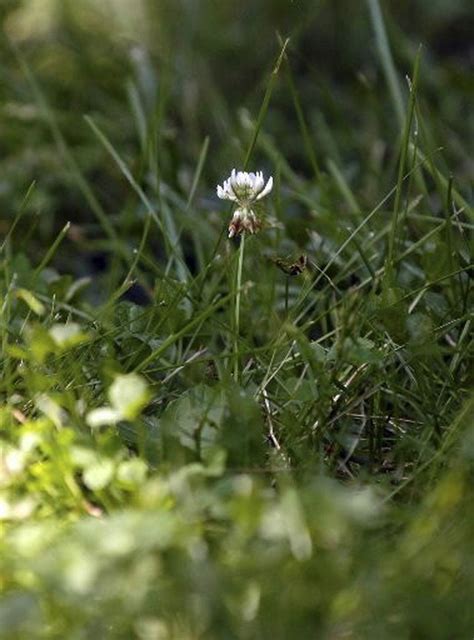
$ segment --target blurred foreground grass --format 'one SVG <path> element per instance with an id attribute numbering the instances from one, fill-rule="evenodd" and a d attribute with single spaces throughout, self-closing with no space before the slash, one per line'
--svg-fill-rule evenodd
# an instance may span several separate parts
<path id="1" fill-rule="evenodd" d="M 474 635 L 473 473 L 472 194 L 472 8 L 470 2 L 310 2 L 191 2 L 33 0 L 1 3 L 2 39 L 0 223 L 1 382 L 0 437 L 0 638 L 137 638 L 141 640 L 260 638 L 470 639 Z M 241 289 L 236 288 L 240 242 L 224 238 L 230 212 L 215 196 L 215 185 L 246 163 L 276 180 L 262 232 L 246 239 Z M 298 275 L 288 275 L 290 263 L 305 266 Z"/>

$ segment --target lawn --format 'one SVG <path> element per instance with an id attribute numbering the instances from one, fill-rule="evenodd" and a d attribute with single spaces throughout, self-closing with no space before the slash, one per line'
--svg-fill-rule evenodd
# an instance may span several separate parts
<path id="1" fill-rule="evenodd" d="M 474 454 L 473 337 L 474 121 L 472 117 L 474 8 L 469 0 L 380 1 L 264 0 L 240 4 L 207 0 L 5 0 L 1 2 L 0 237 L 1 370 L 0 383 L 0 639 L 221 640 L 471 640 L 474 636 Z"/>

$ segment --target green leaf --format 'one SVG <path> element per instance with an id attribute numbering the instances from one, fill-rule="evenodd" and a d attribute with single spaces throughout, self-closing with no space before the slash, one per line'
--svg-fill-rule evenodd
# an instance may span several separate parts
<path id="1" fill-rule="evenodd" d="M 265 441 L 266 430 L 262 417 L 262 410 L 251 391 L 235 385 L 231 385 L 226 389 L 227 411 L 226 418 L 223 422 L 222 433 L 218 443 L 225 449 L 229 466 L 260 467 L 263 463 L 266 452 Z"/>
<path id="2" fill-rule="evenodd" d="M 28 306 L 36 315 L 40 316 L 45 315 L 46 309 L 43 303 L 39 301 L 37 297 L 32 293 L 26 289 L 21 288 L 16 291 L 17 297 L 25 302 Z"/>
<path id="3" fill-rule="evenodd" d="M 427 341 L 431 341 L 433 336 L 433 324 L 430 318 L 426 315 L 422 313 L 414 313 L 407 317 L 407 326 L 410 337 L 410 342 L 413 344 L 422 344 Z"/>
<path id="4" fill-rule="evenodd" d="M 55 343 L 61 350 L 71 348 L 88 340 L 89 338 L 88 334 L 82 331 L 81 326 L 76 323 L 72 322 L 65 324 L 55 324 L 50 328 L 49 333 Z"/>
<path id="5" fill-rule="evenodd" d="M 86 468 L 83 474 L 83 479 L 86 486 L 90 489 L 95 491 L 103 489 L 108 485 L 112 478 L 114 473 L 114 463 L 110 460 L 100 460 Z"/>
<path id="6" fill-rule="evenodd" d="M 119 482 L 127 488 L 134 488 L 140 486 L 145 480 L 148 468 L 145 462 L 137 457 L 120 463 L 117 472 L 117 478 Z"/>
<path id="7" fill-rule="evenodd" d="M 110 387 L 108 394 L 112 407 L 123 419 L 132 420 L 137 417 L 149 402 L 151 396 L 145 379 L 141 376 L 135 373 L 118 375 Z"/>
<path id="8" fill-rule="evenodd" d="M 361 337 L 346 337 L 343 341 L 342 345 L 338 344 L 333 345 L 328 355 L 328 360 L 335 360 L 339 357 L 344 361 L 355 365 L 369 363 L 375 363 L 380 361 L 384 357 L 376 347 L 373 341 L 367 338 Z"/>
<path id="9" fill-rule="evenodd" d="M 177 440 L 184 447 L 197 453 L 205 458 L 210 450 L 215 447 L 217 436 L 223 421 L 225 409 L 225 396 L 221 390 L 203 385 L 198 385 L 184 394 L 177 400 L 171 402 L 165 411 L 161 419 L 161 425 L 165 439 L 171 438 Z"/>
<path id="10" fill-rule="evenodd" d="M 384 329 L 390 333 L 394 339 L 401 342 L 405 341 L 406 335 L 405 319 L 408 312 L 408 307 L 405 298 L 405 291 L 397 287 L 384 287 L 381 294 L 372 296 L 371 303 L 377 318 Z"/>
<path id="11" fill-rule="evenodd" d="M 86 422 L 92 429 L 97 428 L 104 426 L 116 424 L 122 417 L 121 413 L 111 407 L 104 406 L 90 411 L 86 417 Z"/>
<path id="12" fill-rule="evenodd" d="M 67 418 L 67 415 L 63 408 L 52 398 L 45 394 L 41 394 L 36 399 L 36 404 L 37 408 L 49 418 L 53 422 L 55 426 L 59 428 L 63 426 Z"/>
<path id="13" fill-rule="evenodd" d="M 282 520 L 285 524 L 286 529 L 292 553 L 297 560 L 301 561 L 306 560 L 312 556 L 312 542 L 308 527 L 305 520 L 304 513 L 298 493 L 294 487 L 287 487 L 284 491 L 281 500 L 281 504 L 283 517 Z"/>
<path id="14" fill-rule="evenodd" d="M 42 325 L 35 325 L 33 326 L 28 326 L 26 332 L 26 338 L 31 359 L 41 363 L 45 360 L 47 355 L 54 352 L 56 348 L 54 341 L 47 330 Z"/>

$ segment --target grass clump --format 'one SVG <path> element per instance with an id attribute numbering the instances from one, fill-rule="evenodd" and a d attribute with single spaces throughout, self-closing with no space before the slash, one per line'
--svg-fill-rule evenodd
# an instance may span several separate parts
<path id="1" fill-rule="evenodd" d="M 471 162 L 465 139 L 471 124 L 462 118 L 468 70 L 458 58 L 469 45 L 462 38 L 440 50 L 472 12 L 467 5 L 414 3 L 413 11 L 425 18 L 420 34 L 402 9 L 370 1 L 364 9 L 331 10 L 319 3 L 252 5 L 231 30 L 227 9 L 207 2 L 196 15 L 190 4 L 142 1 L 130 15 L 125 2 L 112 13 L 113 36 L 104 27 L 102 9 L 97 3 L 44 2 L 41 24 L 33 28 L 35 3 L 1 8 L 9 45 L 3 72 L 10 81 L 4 111 L 10 123 L 3 169 L 4 234 L 0 249 L 1 340 L 0 475 L 0 635 L 10 638 L 135 638 L 146 640 L 210 638 L 469 638 L 472 634 L 474 508 L 470 488 L 474 447 L 472 387 L 472 195 L 467 178 Z M 213 195 L 233 167 L 274 176 L 263 212 L 256 197 L 237 206 L 251 206 L 263 224 L 256 234 L 225 238 L 233 211 Z M 340 56 L 315 66 L 321 43 L 336 48 Z M 263 42 L 254 56 L 242 55 L 254 50 L 256 32 Z M 273 36 L 286 23 L 289 40 Z M 210 24 L 227 24 L 224 38 Z"/>

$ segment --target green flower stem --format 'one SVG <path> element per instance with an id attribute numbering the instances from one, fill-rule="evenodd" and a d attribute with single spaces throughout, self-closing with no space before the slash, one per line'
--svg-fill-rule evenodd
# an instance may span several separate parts
<path id="1" fill-rule="evenodd" d="M 238 259 L 238 264 L 236 278 L 235 301 L 234 312 L 235 310 L 235 320 L 234 327 L 235 325 L 234 344 L 234 378 L 237 382 L 239 379 L 239 368 L 240 364 L 239 359 L 239 347 L 240 325 L 240 306 L 242 281 L 243 261 L 245 246 L 245 231 L 241 235 Z"/>

